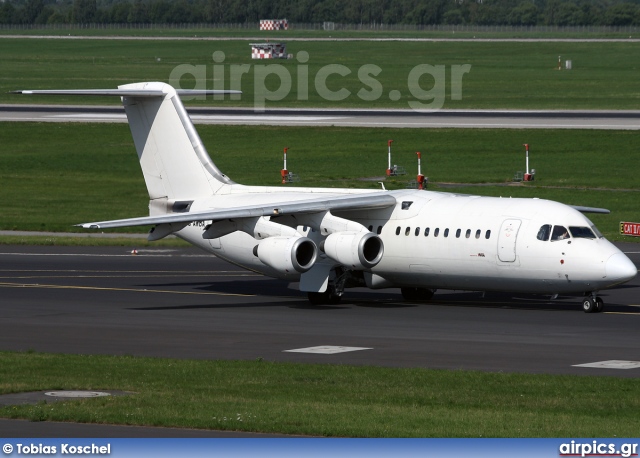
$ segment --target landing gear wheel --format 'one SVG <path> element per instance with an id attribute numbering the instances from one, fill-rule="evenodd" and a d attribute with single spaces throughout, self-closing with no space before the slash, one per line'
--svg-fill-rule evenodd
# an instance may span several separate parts
<path id="1" fill-rule="evenodd" d="M 422 300 L 426 301 L 432 298 L 436 290 L 424 288 L 406 287 L 401 288 L 401 293 L 404 299 L 409 301 Z"/>
<path id="2" fill-rule="evenodd" d="M 604 303 L 602 299 L 599 296 L 595 298 L 596 313 L 600 313 L 602 312 L 604 307 Z"/>
<path id="3" fill-rule="evenodd" d="M 585 297 L 583 300 L 582 307 L 584 312 L 587 313 L 595 313 L 597 310 L 596 300 L 595 300 L 590 297 Z"/>
<path id="4" fill-rule="evenodd" d="M 308 292 L 308 298 L 309 302 L 313 305 L 335 305 L 341 302 L 341 296 L 336 294 L 329 289 L 326 291 L 321 293 L 317 292 Z"/>

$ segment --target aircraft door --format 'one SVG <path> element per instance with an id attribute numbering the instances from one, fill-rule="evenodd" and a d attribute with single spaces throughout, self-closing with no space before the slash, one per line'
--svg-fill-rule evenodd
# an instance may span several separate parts
<path id="1" fill-rule="evenodd" d="M 518 232 L 521 225 L 521 220 L 512 219 L 508 219 L 503 222 L 499 233 L 498 242 L 498 260 L 504 262 L 514 262 L 516 259 L 516 241 Z"/>

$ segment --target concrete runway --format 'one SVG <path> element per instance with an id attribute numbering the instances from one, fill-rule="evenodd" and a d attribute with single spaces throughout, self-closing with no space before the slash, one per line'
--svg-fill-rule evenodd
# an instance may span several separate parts
<path id="1" fill-rule="evenodd" d="M 640 111 L 634 110 L 621 111 L 555 110 L 448 110 L 426 111 L 405 110 L 327 109 L 268 109 L 263 112 L 256 112 L 250 108 L 188 108 L 193 124 L 264 125 L 301 126 L 307 125 L 324 126 L 380 127 L 409 128 L 500 128 L 607 129 L 640 130 Z M 62 106 L 40 105 L 0 105 L 0 121 L 63 122 L 109 122 L 126 123 L 123 107 L 115 106 Z"/>
<path id="2" fill-rule="evenodd" d="M 640 278 L 618 288 L 602 292 L 606 314 L 584 314 L 580 308 L 580 298 L 562 297 L 552 303 L 545 297 L 521 295 L 456 292 L 438 292 L 430 303 L 404 303 L 397 290 L 374 292 L 364 289 L 348 290 L 340 306 L 311 306 L 294 285 L 246 272 L 195 249 L 143 250 L 132 256 L 130 248 L 44 247 L 4 246 L 0 248 L 0 298 L 2 317 L 0 324 L 0 350 L 33 350 L 45 352 L 130 355 L 203 359 L 265 359 L 271 361 L 344 364 L 538 373 L 640 377 L 640 369 L 611 369 L 575 367 L 580 364 L 612 360 L 640 361 L 640 306 Z M 368 349 L 334 354 L 301 353 L 287 351 L 317 346 L 359 347 Z M 640 245 L 624 244 L 620 247 L 640 266 Z"/>

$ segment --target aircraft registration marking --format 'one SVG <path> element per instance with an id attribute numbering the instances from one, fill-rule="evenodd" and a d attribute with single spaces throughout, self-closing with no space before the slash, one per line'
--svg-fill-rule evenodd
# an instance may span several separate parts
<path id="1" fill-rule="evenodd" d="M 640 361 L 611 360 L 606 360 L 608 361 L 604 361 L 589 363 L 574 365 L 571 367 L 589 367 L 593 368 L 614 369 L 633 369 L 640 368 Z"/>
<path id="2" fill-rule="evenodd" d="M 308 353 L 317 354 L 334 354 L 348 352 L 366 350 L 371 350 L 374 348 L 364 347 L 357 347 L 335 346 L 317 346 L 315 347 L 302 348 L 298 349 L 284 350 L 284 352 Z"/>

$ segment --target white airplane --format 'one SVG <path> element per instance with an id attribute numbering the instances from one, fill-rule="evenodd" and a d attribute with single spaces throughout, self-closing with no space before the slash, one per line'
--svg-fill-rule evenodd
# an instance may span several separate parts
<path id="1" fill-rule="evenodd" d="M 159 240 L 171 233 L 233 264 L 272 277 L 298 282 L 313 304 L 337 303 L 346 287 L 365 286 L 372 289 L 399 288 L 407 300 L 430 299 L 436 289 L 582 295 L 584 312 L 602 312 L 603 302 L 596 292 L 629 281 L 637 275 L 637 269 L 630 259 L 606 239 L 582 212 L 609 213 L 604 209 L 570 206 L 542 199 L 500 198 L 415 190 L 375 191 L 370 190 L 249 186 L 237 184 L 219 170 L 208 155 L 178 95 L 196 91 L 179 91 L 161 82 L 126 84 L 115 90 L 64 90 L 20 91 L 16 93 L 60 95 L 106 95 L 121 96 L 150 198 L 148 217 L 87 223 L 78 226 L 95 229 L 151 225 L 148 240 Z"/>

